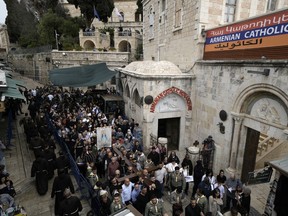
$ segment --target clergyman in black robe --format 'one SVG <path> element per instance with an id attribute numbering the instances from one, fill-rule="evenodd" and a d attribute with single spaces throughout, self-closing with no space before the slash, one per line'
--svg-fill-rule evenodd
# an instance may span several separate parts
<path id="1" fill-rule="evenodd" d="M 46 159 L 40 154 L 39 154 L 34 162 L 33 162 L 31 170 L 31 177 L 35 177 L 36 175 L 36 188 L 39 195 L 45 195 L 48 190 L 48 163 Z"/>
<path id="2" fill-rule="evenodd" d="M 54 180 L 51 193 L 51 198 L 54 198 L 55 195 L 55 210 L 54 208 L 55 215 L 59 215 L 60 213 L 59 209 L 60 205 L 61 202 L 65 199 L 64 194 L 63 194 L 66 188 L 69 188 L 72 194 L 73 193 L 75 192 L 73 184 L 69 174 L 66 174 L 64 169 L 60 169 L 58 172 L 58 175 Z"/>

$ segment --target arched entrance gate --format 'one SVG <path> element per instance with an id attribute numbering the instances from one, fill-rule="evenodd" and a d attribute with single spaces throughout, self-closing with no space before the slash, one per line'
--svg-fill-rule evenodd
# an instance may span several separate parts
<path id="1" fill-rule="evenodd" d="M 255 170 L 255 167 L 260 166 L 257 163 L 263 162 L 263 168 L 265 159 L 263 156 L 264 154 L 267 160 L 273 157 L 281 156 L 280 154 L 287 154 L 283 151 L 277 155 L 276 156 L 275 146 L 273 147 L 273 142 L 276 146 L 284 143 L 280 141 L 285 141 L 287 136 L 286 132 L 288 128 L 288 97 L 286 93 L 274 86 L 266 84 L 255 84 L 257 85 L 252 85 L 244 89 L 238 96 L 235 101 L 232 114 L 233 118 L 233 134 L 231 146 L 229 165 L 228 171 L 241 171 L 241 177 L 243 182 L 248 181 L 248 173 Z M 270 149 L 273 155 L 269 154 L 269 148 L 271 147 L 275 149 Z M 266 148 L 266 152 L 262 152 L 262 148 Z M 262 136 L 264 136 L 264 144 L 263 143 Z M 266 141 L 266 147 L 261 146 L 265 144 Z"/>

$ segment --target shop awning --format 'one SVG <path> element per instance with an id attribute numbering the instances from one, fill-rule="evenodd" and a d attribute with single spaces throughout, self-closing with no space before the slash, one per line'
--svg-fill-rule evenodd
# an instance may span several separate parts
<path id="1" fill-rule="evenodd" d="M 288 157 L 285 157 L 281 159 L 268 162 L 269 165 L 280 172 L 287 177 L 288 177 Z"/>
<path id="2" fill-rule="evenodd" d="M 109 80 L 114 76 L 115 76 L 117 72 L 109 70 L 106 64 L 107 63 L 98 63 L 100 64 L 86 65 L 76 67 L 66 68 L 59 68 L 51 70 L 49 74 L 49 78 L 52 83 L 56 86 L 71 87 L 85 87 L 97 85 Z"/>
<path id="3" fill-rule="evenodd" d="M 21 87 L 24 87 L 25 89 L 24 83 L 21 81 L 13 79 L 6 77 L 6 82 L 7 80 L 8 87 L 13 88 L 19 89 L 17 88 Z"/>
<path id="4" fill-rule="evenodd" d="M 12 88 L 8 87 L 8 88 L 1 92 L 1 96 L 13 98 L 18 99 L 22 99 L 26 101 L 26 99 L 20 92 L 17 88 Z"/>

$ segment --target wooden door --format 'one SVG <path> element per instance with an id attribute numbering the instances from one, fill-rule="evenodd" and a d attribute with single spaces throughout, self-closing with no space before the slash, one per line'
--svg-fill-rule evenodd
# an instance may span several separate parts
<path id="1" fill-rule="evenodd" d="M 169 118 L 165 119 L 159 119 L 158 122 L 158 138 L 161 137 L 166 137 L 168 140 L 168 146 L 167 144 L 168 151 L 175 150 L 179 150 L 180 129 L 180 118 Z"/>
<path id="2" fill-rule="evenodd" d="M 247 134 L 245 147 L 244 154 L 242 172 L 241 179 L 243 183 L 247 182 L 248 180 L 248 173 L 254 171 L 255 167 L 257 151 L 259 141 L 260 133 L 260 132 L 255 130 L 251 128 L 247 128 Z"/>

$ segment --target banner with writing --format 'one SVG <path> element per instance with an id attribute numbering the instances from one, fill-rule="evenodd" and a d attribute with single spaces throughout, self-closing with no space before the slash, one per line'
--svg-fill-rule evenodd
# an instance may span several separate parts
<path id="1" fill-rule="evenodd" d="M 206 32 L 206 36 L 204 58 L 205 60 L 205 54 L 211 52 L 215 52 L 219 53 L 225 51 L 238 51 L 250 49 L 268 48 L 288 46 L 288 10 L 284 10 L 275 13 L 260 17 L 251 19 L 233 24 L 209 30 Z"/>

